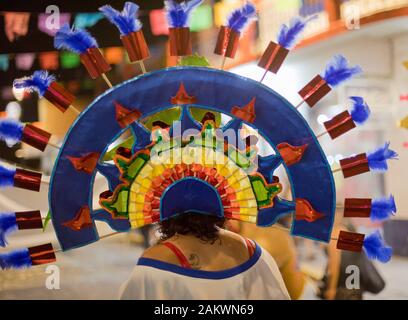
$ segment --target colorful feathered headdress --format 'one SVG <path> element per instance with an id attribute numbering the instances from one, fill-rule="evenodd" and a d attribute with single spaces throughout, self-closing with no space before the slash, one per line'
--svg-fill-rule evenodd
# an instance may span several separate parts
<path id="1" fill-rule="evenodd" d="M 0 166 L 0 186 L 21 188 L 38 192 L 43 184 L 50 186 L 48 196 L 50 217 L 61 248 L 55 250 L 50 243 L 0 254 L 1 269 L 26 267 L 55 261 L 57 251 L 67 251 L 101 240 L 95 221 L 102 221 L 116 231 L 110 235 L 166 220 L 189 211 L 253 223 L 261 227 L 271 226 L 284 216 L 292 216 L 291 234 L 325 242 L 335 240 L 339 249 L 366 253 L 370 258 L 385 262 L 391 258 L 391 249 L 386 245 L 378 232 L 368 235 L 343 231 L 338 235 L 331 235 L 335 214 L 384 222 L 397 212 L 393 196 L 377 199 L 347 198 L 339 210 L 333 175 L 340 171 L 346 179 L 369 171 L 385 171 L 389 160 L 398 158 L 388 143 L 373 151 L 342 159 L 338 169 L 331 169 L 319 139 L 327 134 L 334 139 L 365 123 L 370 115 L 370 109 L 363 97 L 350 97 L 351 102 L 343 112 L 324 123 L 326 132 L 316 135 L 298 109 L 305 101 L 311 108 L 333 89 L 362 72 L 360 67 L 350 65 L 345 57 L 338 55 L 331 60 L 322 74 L 318 75 L 299 92 L 302 99 L 298 106 L 291 105 L 282 97 L 259 82 L 214 68 L 188 66 L 190 60 L 199 61 L 199 56 L 187 57 L 192 53 L 189 23 L 192 12 L 203 1 L 195 0 L 181 3 L 169 0 L 165 2 L 169 25 L 170 54 L 179 57 L 180 66 L 148 73 L 142 63 L 149 55 L 138 17 L 138 5 L 127 2 L 121 12 L 107 5 L 100 9 L 109 21 L 119 29 L 120 36 L 132 62 L 139 62 L 145 74 L 117 85 L 94 100 L 73 124 L 60 147 L 54 145 L 59 151 L 51 176 L 47 177 L 38 172 L 19 167 Z M 64 25 L 55 36 L 55 47 L 77 53 L 92 78 L 102 77 L 110 84 L 105 74 L 110 69 L 99 49 L 96 40 L 87 31 Z M 259 64 L 267 71 L 277 72 L 289 51 L 295 47 L 311 18 L 297 18 L 281 28 L 276 43 L 271 41 Z M 248 0 L 243 6 L 233 11 L 220 31 L 216 52 L 224 57 L 234 57 L 242 33 L 256 17 L 257 7 Z M 55 77 L 44 71 L 37 71 L 32 76 L 16 80 L 14 86 L 38 93 L 63 111 L 71 107 L 74 97 L 57 84 Z M 50 134 L 32 125 L 5 119 L 0 121 L 0 139 L 15 143 L 23 142 L 42 150 L 50 144 Z M 0 214 L 0 246 L 6 246 L 8 234 L 28 229 L 42 229 L 44 218 L 39 211 L 17 212 L 11 210 Z M 107 180 L 107 190 L 95 195 L 93 184 L 97 175 Z M 290 183 L 282 183 L 276 175 L 277 168 L 286 170 Z M 284 199 L 283 189 L 292 190 L 293 199 Z M 132 135 L 124 141 L 116 141 L 126 131 Z M 260 149 L 272 151 L 261 154 Z M 99 205 L 92 200 L 99 197 Z M 220 119 L 230 119 L 226 124 Z M 201 65 L 208 65 L 202 58 Z"/>

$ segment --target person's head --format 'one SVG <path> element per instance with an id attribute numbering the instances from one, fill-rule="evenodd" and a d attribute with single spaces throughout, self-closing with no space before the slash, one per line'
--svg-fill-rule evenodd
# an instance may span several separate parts
<path id="1" fill-rule="evenodd" d="M 177 234 L 184 235 L 191 235 L 196 237 L 205 242 L 213 242 L 217 240 L 219 236 L 218 234 L 219 228 L 224 228 L 225 219 L 216 216 L 197 213 L 193 212 L 184 213 L 163 221 L 159 224 L 161 235 L 162 233 L 161 240 L 164 241 Z"/>

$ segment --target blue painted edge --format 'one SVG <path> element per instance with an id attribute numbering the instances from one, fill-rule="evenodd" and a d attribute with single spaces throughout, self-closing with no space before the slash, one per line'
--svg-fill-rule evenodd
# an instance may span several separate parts
<path id="1" fill-rule="evenodd" d="M 205 279 L 216 280 L 224 279 L 233 277 L 245 272 L 253 266 L 258 262 L 262 254 L 262 250 L 260 246 L 255 242 L 256 248 L 254 254 L 244 263 L 233 268 L 228 269 L 220 271 L 207 271 L 191 269 L 184 268 L 180 266 L 173 264 L 153 259 L 140 257 L 136 265 L 150 267 L 177 274 L 189 277 Z"/>

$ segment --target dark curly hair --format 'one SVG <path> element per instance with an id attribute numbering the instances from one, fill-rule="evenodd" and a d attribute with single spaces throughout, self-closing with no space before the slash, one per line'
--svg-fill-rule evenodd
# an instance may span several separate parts
<path id="1" fill-rule="evenodd" d="M 159 230 L 161 234 L 161 241 L 164 241 L 178 234 L 185 235 L 190 234 L 206 242 L 214 242 L 219 239 L 218 232 L 219 228 L 224 228 L 225 223 L 225 219 L 216 216 L 197 213 L 193 212 L 184 213 L 163 221 L 159 223 Z"/>

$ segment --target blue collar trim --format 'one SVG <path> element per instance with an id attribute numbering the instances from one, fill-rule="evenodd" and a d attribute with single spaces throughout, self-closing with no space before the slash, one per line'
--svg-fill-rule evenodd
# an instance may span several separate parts
<path id="1" fill-rule="evenodd" d="M 220 271 L 206 271 L 183 268 L 183 267 L 173 264 L 161 261 L 155 259 L 145 258 L 139 258 L 137 265 L 151 267 L 162 270 L 190 277 L 216 280 L 228 278 L 235 276 L 244 272 L 252 267 L 259 259 L 261 255 L 262 251 L 259 245 L 256 243 L 256 248 L 254 253 L 251 258 L 242 264 L 237 266 L 233 268 Z"/>

